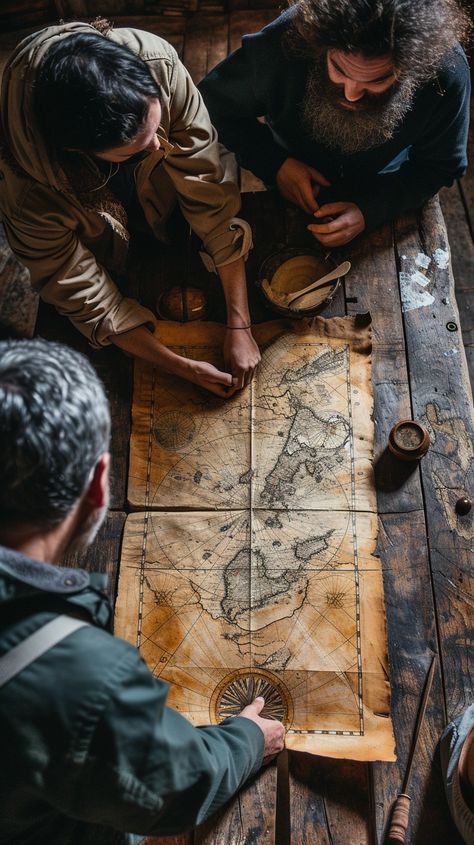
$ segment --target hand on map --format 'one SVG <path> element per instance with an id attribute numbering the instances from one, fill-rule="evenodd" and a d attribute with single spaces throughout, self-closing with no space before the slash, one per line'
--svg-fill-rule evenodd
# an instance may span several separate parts
<path id="1" fill-rule="evenodd" d="M 204 361 L 199 361 L 183 359 L 186 363 L 186 373 L 177 373 L 192 382 L 208 390 L 218 396 L 225 398 L 231 397 L 237 388 L 237 382 L 230 372 L 224 372 L 219 370 L 211 364 Z"/>
<path id="2" fill-rule="evenodd" d="M 282 723 L 276 720 L 263 718 L 259 715 L 264 706 L 265 702 L 263 697 L 257 697 L 251 704 L 246 706 L 240 713 L 240 716 L 251 720 L 260 727 L 264 735 L 264 741 L 265 741 L 262 764 L 267 764 L 284 748 L 285 742 L 285 729 Z"/>
<path id="3" fill-rule="evenodd" d="M 316 219 L 330 216 L 335 219 L 328 222 L 311 224 L 306 227 L 322 245 L 330 248 L 345 245 L 365 229 L 365 220 L 360 208 L 353 202 L 333 202 L 321 206 L 313 213 Z"/>
<path id="4" fill-rule="evenodd" d="M 313 213 L 318 209 L 318 204 L 315 198 L 319 192 L 319 186 L 329 187 L 330 183 L 324 175 L 314 168 L 293 158 L 287 158 L 278 171 L 276 177 L 277 187 L 284 198 L 294 203 L 308 213 Z"/>
<path id="5" fill-rule="evenodd" d="M 229 369 L 234 379 L 234 392 L 246 386 L 252 379 L 255 370 L 261 359 L 260 351 L 253 337 L 250 329 L 235 329 L 229 328 L 226 332 L 224 343 L 224 359 L 226 368 Z"/>

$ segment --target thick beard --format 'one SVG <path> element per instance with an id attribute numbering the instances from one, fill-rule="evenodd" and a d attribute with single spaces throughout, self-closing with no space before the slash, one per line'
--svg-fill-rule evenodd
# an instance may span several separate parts
<path id="1" fill-rule="evenodd" d="M 84 551 L 94 540 L 106 516 L 108 508 L 108 503 L 102 507 L 92 511 L 84 521 L 78 528 L 77 532 L 68 545 L 67 552 L 73 554 Z"/>
<path id="2" fill-rule="evenodd" d="M 392 138 L 397 128 L 411 107 L 416 86 L 410 78 L 396 84 L 381 95 L 368 94 L 354 104 L 356 109 L 348 109 L 339 103 L 344 100 L 343 87 L 332 83 L 327 74 L 326 57 L 316 60 L 308 74 L 303 105 L 303 124 L 313 140 L 335 149 L 344 154 L 352 154 L 379 146 Z"/>

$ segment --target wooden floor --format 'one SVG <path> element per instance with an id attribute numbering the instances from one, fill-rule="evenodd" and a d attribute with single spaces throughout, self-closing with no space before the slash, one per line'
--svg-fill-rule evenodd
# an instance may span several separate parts
<path id="1" fill-rule="evenodd" d="M 396 268 L 405 252 L 416 249 L 428 253 L 433 245 L 429 239 L 437 226 L 435 205 L 423 219 L 406 218 L 360 242 L 351 253 L 365 275 L 366 284 L 359 286 L 351 275 L 328 315 L 376 309 L 374 371 L 377 429 L 376 465 L 380 521 L 379 550 L 383 561 L 392 685 L 392 708 L 399 760 L 394 764 L 364 764 L 292 754 L 278 766 L 271 766 L 241 793 L 240 799 L 216 820 L 187 836 L 160 840 L 175 845 L 290 845 L 382 845 L 389 808 L 401 785 L 420 694 L 431 654 L 438 651 L 441 660 L 411 785 L 413 807 L 408 841 L 417 845 L 459 845 L 460 841 L 450 820 L 434 748 L 445 723 L 472 702 L 473 612 L 471 537 L 453 545 L 433 487 L 435 463 L 425 463 L 399 485 L 384 469 L 384 448 L 391 422 L 404 416 L 424 414 L 426 405 L 433 402 L 433 424 L 439 435 L 443 456 L 459 457 L 449 437 L 455 433 L 436 416 L 436 395 L 458 394 L 450 358 L 442 370 L 444 351 L 415 345 L 419 326 L 391 310 L 385 289 L 399 290 Z M 127 511 L 126 488 L 133 362 L 114 349 L 89 351 L 85 342 L 49 308 L 41 307 L 37 331 L 44 336 L 64 341 L 86 352 L 104 379 L 111 402 L 113 421 L 111 490 L 111 510 L 97 542 L 77 563 L 110 573 L 110 596 L 115 597 L 121 534 Z M 208 10 L 186 18 L 181 16 L 127 19 L 125 23 L 152 29 L 173 42 L 196 81 L 240 42 L 242 34 L 258 29 L 275 16 L 271 9 L 245 10 L 226 15 Z M 474 377 L 474 335 L 473 312 L 474 276 L 474 167 L 451 189 L 441 191 L 441 203 L 449 235 L 461 327 L 472 381 Z M 270 212 L 276 200 L 266 193 L 244 197 L 243 215 L 251 221 L 257 236 L 247 270 L 252 281 L 271 244 L 288 242 L 302 231 L 297 211 L 282 204 L 277 226 Z M 191 272 L 205 276 L 184 254 L 163 249 L 160 253 L 160 271 L 147 295 L 152 299 L 163 284 L 171 285 Z M 461 420 L 469 417 L 469 399 L 464 392 Z M 136 286 L 147 264 L 142 252 L 140 272 L 134 274 Z M 466 477 L 472 479 L 473 451 L 471 446 Z M 7 36 L 8 50 L 19 36 L 11 33 Z"/>

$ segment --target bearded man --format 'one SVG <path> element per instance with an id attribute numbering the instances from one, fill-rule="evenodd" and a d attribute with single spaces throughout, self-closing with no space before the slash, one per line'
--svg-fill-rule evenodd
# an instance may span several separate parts
<path id="1" fill-rule="evenodd" d="M 104 388 L 87 359 L 64 345 L 38 340 L 0 342 L 0 566 L 0 746 L 3 752 L 0 779 L 0 841 L 12 845 L 43 843 L 50 845 L 137 845 L 145 834 L 175 834 L 199 823 L 224 804 L 252 773 L 284 747 L 284 725 L 259 716 L 265 701 L 259 697 L 235 717 L 213 726 L 194 727 L 178 713 L 166 706 L 167 684 L 151 674 L 134 646 L 110 634 L 111 610 L 104 589 L 106 576 L 61 566 L 66 551 L 82 549 L 92 541 L 107 509 L 110 415 Z"/>
<path id="2" fill-rule="evenodd" d="M 459 42 L 468 36 L 470 20 L 455 0 L 300 0 L 260 32 L 243 37 L 242 47 L 217 66 L 199 86 L 222 143 L 235 152 L 240 163 L 316 219 L 307 228 L 326 248 L 344 245 L 365 230 L 371 230 L 420 205 L 444 186 L 448 186 L 465 171 L 470 88 L 468 63 Z"/>

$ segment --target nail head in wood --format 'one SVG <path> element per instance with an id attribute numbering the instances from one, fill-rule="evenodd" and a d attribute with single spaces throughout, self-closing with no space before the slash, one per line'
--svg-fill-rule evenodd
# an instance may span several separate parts
<path id="1" fill-rule="evenodd" d="M 472 501 L 467 497 L 460 497 L 456 502 L 455 509 L 457 514 L 463 516 L 469 513 L 472 507 Z"/>

